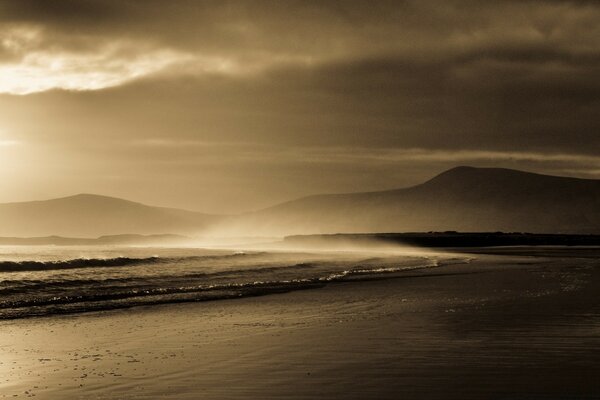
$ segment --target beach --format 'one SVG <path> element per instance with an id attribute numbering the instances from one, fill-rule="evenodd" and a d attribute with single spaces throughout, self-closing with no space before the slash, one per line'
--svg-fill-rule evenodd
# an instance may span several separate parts
<path id="1" fill-rule="evenodd" d="M 255 297 L 193 303 L 159 305 L 118 310 L 0 321 L 0 398 L 97 399 L 200 399 L 370 399 L 600 399 L 600 302 L 597 297 L 600 287 L 600 250 L 518 250 L 473 255 L 469 262 L 406 272 L 391 279 L 379 278 L 358 282 L 333 282 L 323 287 Z"/>

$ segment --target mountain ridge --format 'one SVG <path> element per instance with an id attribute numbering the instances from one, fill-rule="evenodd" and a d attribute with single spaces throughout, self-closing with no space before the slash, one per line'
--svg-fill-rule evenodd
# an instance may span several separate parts
<path id="1" fill-rule="evenodd" d="M 600 180 L 575 178 L 546 175 L 504 168 L 481 168 L 461 166 L 443 172 L 420 184 L 405 188 L 382 191 L 308 196 L 261 210 L 246 218 L 246 224 L 254 224 L 257 229 L 282 229 L 292 226 L 296 234 L 324 233 L 435 231 L 453 230 L 464 231 L 531 231 L 541 233 L 600 233 Z"/>
<path id="2" fill-rule="evenodd" d="M 483 168 L 460 166 L 445 171 L 420 184 L 403 188 L 379 191 L 313 195 L 292 200 L 253 212 L 229 216 L 220 216 L 166 207 L 157 207 L 114 197 L 85 193 L 53 199 L 0 204 L 0 236 L 22 236 L 26 237 L 58 235 L 80 237 L 94 237 L 127 233 L 134 234 L 233 235 L 277 235 L 334 233 L 432 231 L 490 231 L 556 233 L 600 233 L 600 180 L 554 176 L 503 168 Z"/>
<path id="3" fill-rule="evenodd" d="M 166 233 L 195 234 L 218 217 L 197 212 L 164 207 L 157 207 L 119 198 L 93 194 L 82 193 L 76 195 L 44 200 L 6 203 L 0 204 L 0 236 L 13 236 L 28 237 L 57 235 L 87 238 L 127 233 L 138 234 L 161 234 Z"/>

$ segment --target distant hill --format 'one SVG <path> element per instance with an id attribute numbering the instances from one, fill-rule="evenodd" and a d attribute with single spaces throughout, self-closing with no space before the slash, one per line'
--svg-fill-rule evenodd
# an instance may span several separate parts
<path id="1" fill-rule="evenodd" d="M 600 233 L 600 180 L 581 179 L 543 175 L 508 169 L 491 168 L 458 167 L 447 171 L 422 184 L 409 188 L 375 192 L 310 196 L 282 204 L 240 217 L 232 226 L 239 231 L 249 230 L 262 234 L 288 234 L 369 232 L 420 232 L 449 230 L 468 232 L 494 231 L 550 233 Z"/>
<path id="2" fill-rule="evenodd" d="M 109 235 L 96 238 L 76 238 L 57 236 L 35 237 L 0 237 L 0 245 L 21 246 L 32 246 L 48 245 L 63 246 L 89 246 L 98 245 L 102 246 L 113 245 L 132 245 L 136 246 L 171 245 L 177 246 L 192 243 L 193 239 L 185 236 L 170 234 L 144 235 L 131 234 L 123 234 L 119 235 Z"/>
<path id="3" fill-rule="evenodd" d="M 159 207 L 155 207 L 116 198 L 89 194 L 80 194 L 73 196 L 43 201 L 38 201 L 0 204 L 0 236 L 12 236 L 27 237 L 56 235 L 74 237 L 94 237 L 126 233 L 145 234 L 171 233 L 192 234 L 202 230 L 217 217 L 190 211 Z"/>
<path id="4" fill-rule="evenodd" d="M 72 237 L 93 237 L 122 234 L 172 234 L 216 236 L 265 236 L 330 233 L 424 232 L 432 231 L 567 233 L 600 233 L 600 180 L 581 179 L 543 175 L 508 169 L 457 167 L 447 171 L 422 184 L 412 187 L 388 191 L 310 196 L 251 213 L 225 217 L 175 209 L 149 206 L 116 198 L 87 194 L 43 201 L 0 204 L 0 236 L 38 237 L 56 235 Z"/>

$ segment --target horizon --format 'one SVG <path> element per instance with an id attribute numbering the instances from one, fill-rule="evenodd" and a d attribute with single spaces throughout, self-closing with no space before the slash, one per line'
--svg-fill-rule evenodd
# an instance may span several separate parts
<path id="1" fill-rule="evenodd" d="M 173 2 L 57 1 L 26 0 L 0 3 L 0 158 L 4 167 L 0 173 L 0 203 L 63 197 L 72 193 L 96 193 L 163 206 L 220 214 L 254 210 L 316 193 L 346 193 L 412 186 L 454 165 L 494 166 L 581 178 L 600 179 L 599 97 L 600 91 L 598 22 L 600 5 L 590 2 L 508 2 L 480 4 L 464 1 L 379 1 L 374 4 L 359 2 L 270 1 L 258 3 L 178 0 Z"/>

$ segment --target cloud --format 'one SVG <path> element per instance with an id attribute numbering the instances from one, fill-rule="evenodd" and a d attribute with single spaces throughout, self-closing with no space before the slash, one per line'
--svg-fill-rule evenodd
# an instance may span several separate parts
<path id="1" fill-rule="evenodd" d="M 411 63 L 425 70 L 454 75 L 458 83 L 466 79 L 465 86 L 479 76 L 478 83 L 514 76 L 549 75 L 597 72 L 599 62 L 600 32 L 597 21 L 600 16 L 600 8 L 590 2 L 503 2 L 483 5 L 466 1 L 379 1 L 373 4 L 343 1 L 266 1 L 254 4 L 242 1 L 154 1 L 134 2 L 122 1 L 23 0 L 0 4 L 0 20 L 5 28 L 0 31 L 1 93 L 26 94 L 52 89 L 81 90 L 97 90 L 125 84 L 133 80 L 157 76 L 159 72 L 174 75 L 249 75 L 248 80 L 255 79 L 254 74 L 287 67 L 297 67 L 310 71 L 327 67 L 346 69 L 395 59 L 405 64 Z M 354 81 L 370 84 L 373 71 L 364 70 Z"/>
<path id="2" fill-rule="evenodd" d="M 0 30 L 0 93 L 24 95 L 56 89 L 79 91 L 98 90 L 118 86 L 138 79 L 150 77 L 161 73 L 185 75 L 217 74 L 224 75 L 235 75 L 255 73 L 275 65 L 285 65 L 291 63 L 310 63 L 310 59 L 295 55 L 277 54 L 251 58 L 224 54 L 183 51 L 181 49 L 165 47 L 155 42 L 132 38 L 102 38 L 85 36 L 70 38 L 64 33 L 56 33 L 36 25 L 9 24 Z"/>
<path id="3" fill-rule="evenodd" d="M 170 50 L 155 48 L 149 45 L 127 41 L 105 41 L 86 44 L 87 38 L 61 45 L 49 45 L 52 41 L 41 28 L 18 25 L 6 27 L 2 30 L 2 39 L 0 45 L 3 48 L 6 60 L 0 64 L 0 93 L 23 95 L 54 89 L 77 90 L 96 90 L 116 86 L 126 82 L 159 72 L 168 67 L 189 61 L 190 56 Z"/>
<path id="4" fill-rule="evenodd" d="M 395 163 L 402 161 L 435 162 L 466 163 L 482 161 L 496 162 L 501 161 L 529 161 L 554 163 L 556 162 L 600 166 L 600 156 L 581 154 L 504 151 L 470 150 L 452 150 L 424 148 L 395 149 L 385 148 L 363 149 L 359 150 L 348 148 L 333 148 L 329 149 L 317 148 L 293 150 L 302 152 L 296 157 L 305 160 L 321 160 L 325 162 L 339 162 L 358 163 L 362 162 Z"/>
<path id="5" fill-rule="evenodd" d="M 385 168 L 413 163 L 423 166 L 456 165 L 482 164 L 498 165 L 507 164 L 536 165 L 540 167 L 567 171 L 571 173 L 576 170 L 591 169 L 600 169 L 600 156 L 579 153 L 515 151 L 504 151 L 475 149 L 471 150 L 459 149 L 451 150 L 440 148 L 398 148 L 382 147 L 362 148 L 338 146 L 300 146 L 262 145 L 250 143 L 242 143 L 210 142 L 187 140 L 178 141 L 166 138 L 153 138 L 145 140 L 131 142 L 129 145 L 146 152 L 152 159 L 177 164 L 194 165 L 213 164 L 220 160 L 222 164 L 241 165 L 270 165 L 285 168 L 285 164 L 306 165 L 321 165 L 325 168 L 334 165 L 359 166 L 367 168 Z"/>

